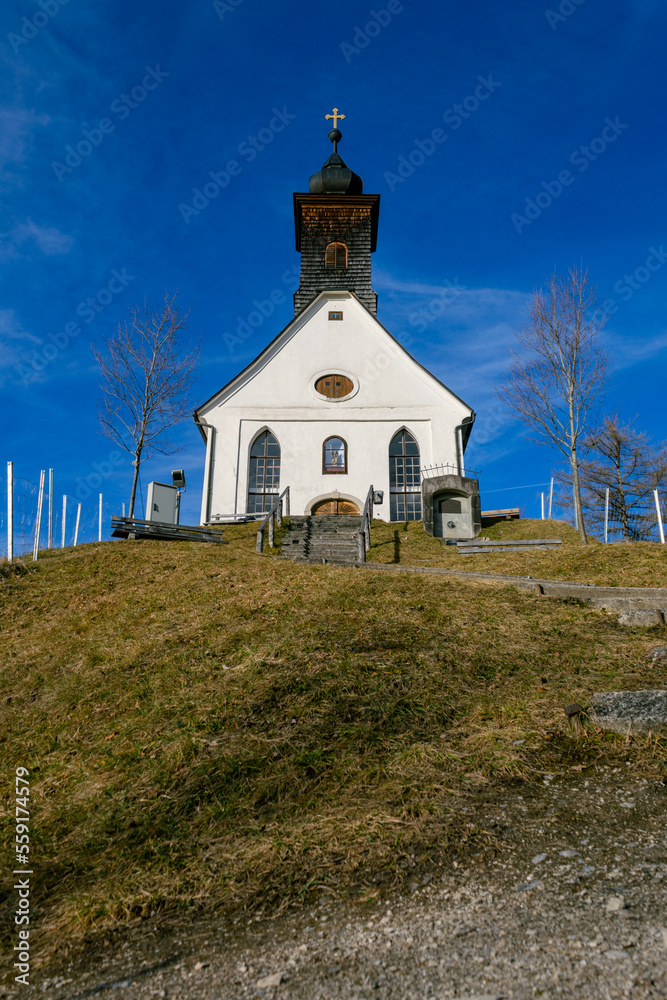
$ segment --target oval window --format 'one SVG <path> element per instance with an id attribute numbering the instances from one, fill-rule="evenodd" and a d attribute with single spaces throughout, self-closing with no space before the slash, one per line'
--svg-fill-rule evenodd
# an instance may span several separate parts
<path id="1" fill-rule="evenodd" d="M 330 374 L 321 377 L 316 381 L 315 386 L 316 391 L 321 395 L 327 398 L 341 398 L 347 396 L 353 391 L 354 385 L 351 379 L 346 376 L 338 374 Z"/>

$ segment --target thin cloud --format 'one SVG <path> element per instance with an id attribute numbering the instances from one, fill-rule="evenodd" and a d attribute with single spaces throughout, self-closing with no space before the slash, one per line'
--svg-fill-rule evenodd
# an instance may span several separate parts
<path id="1" fill-rule="evenodd" d="M 32 344 L 41 344 L 41 339 L 23 328 L 13 309 L 0 309 L 0 385 L 4 385 L 9 380 L 18 378 L 17 371 L 19 366 L 24 360 L 27 348 Z"/>
<path id="2" fill-rule="evenodd" d="M 20 245 L 31 241 L 46 255 L 50 256 L 68 253 L 74 244 L 73 238 L 54 227 L 40 226 L 28 218 L 25 223 L 19 224 L 14 230 L 12 234 L 15 243 Z"/>
<path id="3" fill-rule="evenodd" d="M 46 114 L 37 114 L 33 109 L 4 107 L 0 109 L 0 174 L 4 174 L 9 164 L 20 166 L 28 159 L 28 140 L 35 127 L 43 127 L 50 124 L 51 118 Z"/>
<path id="4" fill-rule="evenodd" d="M 623 370 L 629 368 L 638 363 L 664 353 L 667 349 L 667 331 L 659 334 L 643 338 L 639 335 L 626 336 L 616 333 L 607 334 L 606 344 L 615 366 L 616 370 Z"/>
<path id="5" fill-rule="evenodd" d="M 15 314 L 14 310 L 10 309 L 0 309 L 0 339 L 27 341 L 38 344 L 41 344 L 41 339 L 35 335 L 23 329 Z"/>

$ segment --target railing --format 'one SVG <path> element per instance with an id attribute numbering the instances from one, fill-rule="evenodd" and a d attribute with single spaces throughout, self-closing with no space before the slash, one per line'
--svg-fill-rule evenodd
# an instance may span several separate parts
<path id="1" fill-rule="evenodd" d="M 447 464 L 445 465 L 439 465 L 428 467 L 421 467 L 421 479 L 435 476 L 448 475 L 452 475 L 470 478 L 478 478 L 480 474 L 481 470 L 467 469 L 464 468 L 460 469 L 454 465 Z"/>
<path id="2" fill-rule="evenodd" d="M 285 516 L 290 516 L 290 487 L 288 486 L 283 491 L 274 501 L 270 509 L 259 526 L 257 533 L 256 551 L 260 553 L 263 552 L 264 540 L 264 531 L 268 522 L 269 547 L 274 548 L 275 525 L 282 526 L 283 512 L 283 496 L 285 499 Z"/>
<path id="3" fill-rule="evenodd" d="M 359 562 L 366 562 L 366 554 L 370 549 L 370 533 L 372 521 L 372 511 L 374 499 L 374 487 L 371 485 L 368 492 L 361 517 L 361 523 L 358 538 L 358 556 Z"/>

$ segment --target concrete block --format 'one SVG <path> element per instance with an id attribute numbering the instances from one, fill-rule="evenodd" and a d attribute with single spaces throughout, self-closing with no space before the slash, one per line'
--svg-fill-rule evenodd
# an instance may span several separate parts
<path id="1" fill-rule="evenodd" d="M 606 731 L 623 734 L 667 731 L 667 690 L 647 690 L 630 692 L 606 692 L 593 695 L 590 703 L 589 718 L 592 724 Z"/>
<path id="2" fill-rule="evenodd" d="M 628 626 L 648 628 L 664 625 L 665 621 L 662 610 L 658 609 L 628 610 L 622 612 L 619 616 L 618 620 L 619 624 Z"/>

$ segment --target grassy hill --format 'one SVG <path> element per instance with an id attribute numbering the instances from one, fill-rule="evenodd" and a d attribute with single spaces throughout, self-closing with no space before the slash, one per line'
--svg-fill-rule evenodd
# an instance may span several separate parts
<path id="1" fill-rule="evenodd" d="M 373 545 L 369 559 L 378 562 L 440 567 L 471 571 L 519 575 L 558 580 L 568 580 L 610 586 L 667 587 L 667 547 L 654 543 L 617 543 L 605 545 L 592 538 L 588 546 L 581 546 L 577 534 L 571 526 L 562 521 L 526 519 L 503 522 L 482 530 L 480 537 L 506 541 L 516 539 L 561 538 L 561 549 L 488 553 L 460 556 L 454 546 L 448 546 L 424 533 L 421 523 L 394 525 L 376 522 L 373 532 Z"/>
<path id="2" fill-rule="evenodd" d="M 488 785 L 575 766 L 579 761 L 631 759 L 650 774 L 665 755 L 664 741 L 624 741 L 591 733 L 579 740 L 568 737 L 562 706 L 611 687 L 640 688 L 657 683 L 656 669 L 647 665 L 646 652 L 664 639 L 664 630 L 639 631 L 620 627 L 614 617 L 577 605 L 448 578 L 373 574 L 360 569 L 298 565 L 254 553 L 254 528 L 243 525 L 225 530 L 229 546 L 150 542 L 112 542 L 47 553 L 33 571 L 0 575 L 0 623 L 4 637 L 0 708 L 0 752 L 6 777 L 19 765 L 31 770 L 33 856 L 39 937 L 48 946 L 167 908 L 210 905 L 267 910 L 315 891 L 375 893 L 381 885 L 398 884 L 420 858 L 442 859 L 487 835 L 467 825 L 459 804 Z M 425 538 L 420 526 L 374 528 L 374 556 L 391 556 L 396 531 L 401 562 L 428 551 L 450 559 L 439 543 Z M 8 779 L 3 792 L 2 837 L 13 840 L 13 806 Z M 638 580 L 643 554 L 626 564 Z M 15 906 L 11 892 L 2 901 L 7 915 Z"/>

